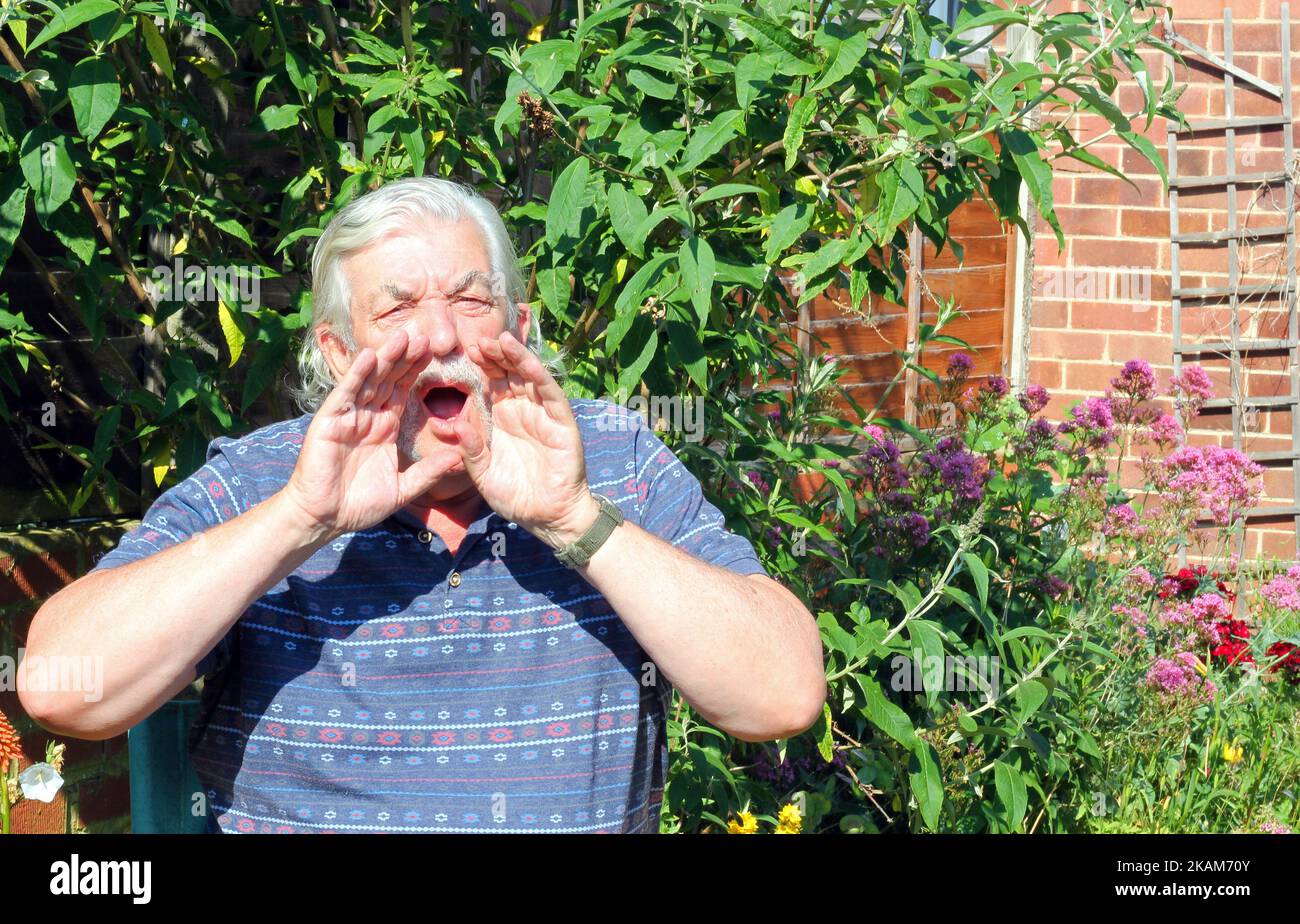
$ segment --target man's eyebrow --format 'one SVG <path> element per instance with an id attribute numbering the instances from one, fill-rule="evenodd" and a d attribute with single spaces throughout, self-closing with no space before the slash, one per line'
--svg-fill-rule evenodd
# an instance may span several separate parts
<path id="1" fill-rule="evenodd" d="M 371 312 L 376 311 L 385 304 L 382 296 L 386 295 L 393 300 L 399 302 L 408 300 L 414 297 L 412 293 L 393 283 L 386 283 L 379 286 L 373 293 L 369 301 L 368 307 Z"/>
<path id="2" fill-rule="evenodd" d="M 464 290 L 472 283 L 477 282 L 481 282 L 491 288 L 489 276 L 481 271 L 472 269 L 468 271 L 449 289 L 448 294 L 455 294 Z"/>

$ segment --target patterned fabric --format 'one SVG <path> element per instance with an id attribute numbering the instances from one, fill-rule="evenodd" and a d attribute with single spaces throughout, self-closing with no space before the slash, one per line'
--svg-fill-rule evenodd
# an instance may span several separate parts
<path id="1" fill-rule="evenodd" d="M 227 833 L 477 832 L 656 833 L 667 766 L 666 709 L 672 689 L 601 594 L 532 535 L 485 508 L 454 555 L 415 517 L 403 510 L 371 529 L 343 535 L 322 549 L 251 605 L 199 667 L 204 699 L 189 738 L 191 758 L 211 804 L 210 828 Z M 726 530 L 719 510 L 704 500 L 698 483 L 639 417 L 605 401 L 572 400 L 585 447 L 589 486 L 618 504 L 626 519 L 706 561 L 743 574 L 764 573 L 748 541 Z M 146 557 L 248 510 L 286 485 L 311 418 L 306 415 L 233 439 L 213 440 L 204 467 L 159 497 L 136 528 L 96 565 L 104 569 Z"/>

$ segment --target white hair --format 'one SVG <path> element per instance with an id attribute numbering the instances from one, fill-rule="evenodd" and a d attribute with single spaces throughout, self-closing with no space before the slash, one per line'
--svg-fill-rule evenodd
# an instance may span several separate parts
<path id="1" fill-rule="evenodd" d="M 503 221 L 491 202 L 465 183 L 436 177 L 415 177 L 393 181 L 354 200 L 336 214 L 316 242 L 311 262 L 313 318 L 299 351 L 298 362 L 301 384 L 291 392 L 304 412 L 315 412 L 336 383 L 318 343 L 318 330 L 326 328 L 339 337 L 350 351 L 355 349 L 351 312 L 351 293 L 342 266 L 344 257 L 363 249 L 394 230 L 411 226 L 416 221 L 456 222 L 468 218 L 474 219 L 486 242 L 492 272 L 494 297 L 504 301 L 508 325 L 512 329 L 518 320 L 518 302 L 526 302 L 526 285 L 518 267 L 515 249 Z M 540 326 L 535 315 L 525 345 L 534 353 L 541 352 Z"/>

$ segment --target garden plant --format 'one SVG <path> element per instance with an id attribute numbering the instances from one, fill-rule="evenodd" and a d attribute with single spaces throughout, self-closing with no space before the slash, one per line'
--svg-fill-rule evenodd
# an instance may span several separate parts
<path id="1" fill-rule="evenodd" d="M 961 306 L 936 301 L 879 402 L 864 408 L 839 386 L 846 362 L 797 345 L 798 307 L 827 296 L 850 318 L 903 302 L 914 227 L 935 247 L 961 250 L 947 233 L 954 210 L 978 199 L 1027 232 L 1041 216 L 1062 237 L 1051 199 L 1051 172 L 1066 160 L 1117 173 L 1067 127 L 1078 112 L 1102 116 L 1112 134 L 1164 169 L 1142 127 L 1177 118 L 1177 85 L 1152 81 L 1145 60 L 1174 53 L 1160 38 L 1161 5 L 1140 0 L 1086 0 L 1076 12 L 1048 13 L 1046 3 L 963 1 L 951 26 L 923 0 L 559 2 L 538 20 L 515 2 L 11 2 L 0 9 L 0 260 L 9 279 L 31 279 L 29 298 L 0 291 L 0 415 L 26 443 L 43 488 L 31 507 L 68 516 L 133 512 L 200 465 L 209 439 L 290 415 L 291 360 L 312 312 L 305 270 L 313 241 L 336 211 L 361 192 L 403 175 L 458 177 L 494 197 L 520 246 L 531 301 L 572 396 L 703 398 L 699 433 L 663 433 L 775 577 L 807 601 L 823 629 L 830 694 L 820 723 L 799 738 L 758 745 L 728 738 L 675 699 L 669 721 L 672 762 L 661 828 L 667 832 L 1282 830 L 1296 823 L 1299 572 L 1282 568 L 1250 584 L 1227 550 L 1259 479 L 1247 460 L 1187 442 L 1208 384 L 1190 367 L 1167 389 L 1141 361 L 1117 370 L 1112 392 L 1049 422 L 1042 388 L 974 378 L 964 343 L 944 331 Z M 921 381 L 915 424 L 886 415 L 887 399 L 909 373 Z M 47 345 L 71 337 L 89 343 L 93 376 L 74 376 Z M 47 400 L 90 423 L 77 439 L 30 410 Z M 1122 78 L 1143 88 L 1139 109 L 1125 113 L 1112 98 Z M 1123 487 L 1123 457 L 1140 466 L 1144 491 Z M 61 479 L 51 459 L 73 460 L 79 476 Z"/>

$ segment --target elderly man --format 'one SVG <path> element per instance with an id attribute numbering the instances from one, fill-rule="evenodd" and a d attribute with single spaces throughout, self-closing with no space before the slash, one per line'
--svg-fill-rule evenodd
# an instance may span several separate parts
<path id="1" fill-rule="evenodd" d="M 32 623 L 29 653 L 103 656 L 105 693 L 95 704 L 56 692 L 23 695 L 24 708 L 53 733 L 96 740 L 121 734 L 201 676 L 204 699 L 189 747 L 210 807 L 209 830 L 228 832 L 656 832 L 667 761 L 666 708 L 672 684 L 703 718 L 750 742 L 796 735 L 817 720 L 825 695 L 821 644 L 813 618 L 794 596 L 766 575 L 747 540 L 730 533 L 691 475 L 639 418 L 607 402 L 568 399 L 530 347 L 537 339 L 509 237 L 493 206 L 468 187 L 438 178 L 393 181 L 342 209 L 319 239 L 312 262 L 315 321 L 302 353 L 306 414 L 235 439 L 213 440 L 205 466 L 163 495 L 95 570 L 50 598 Z"/>

